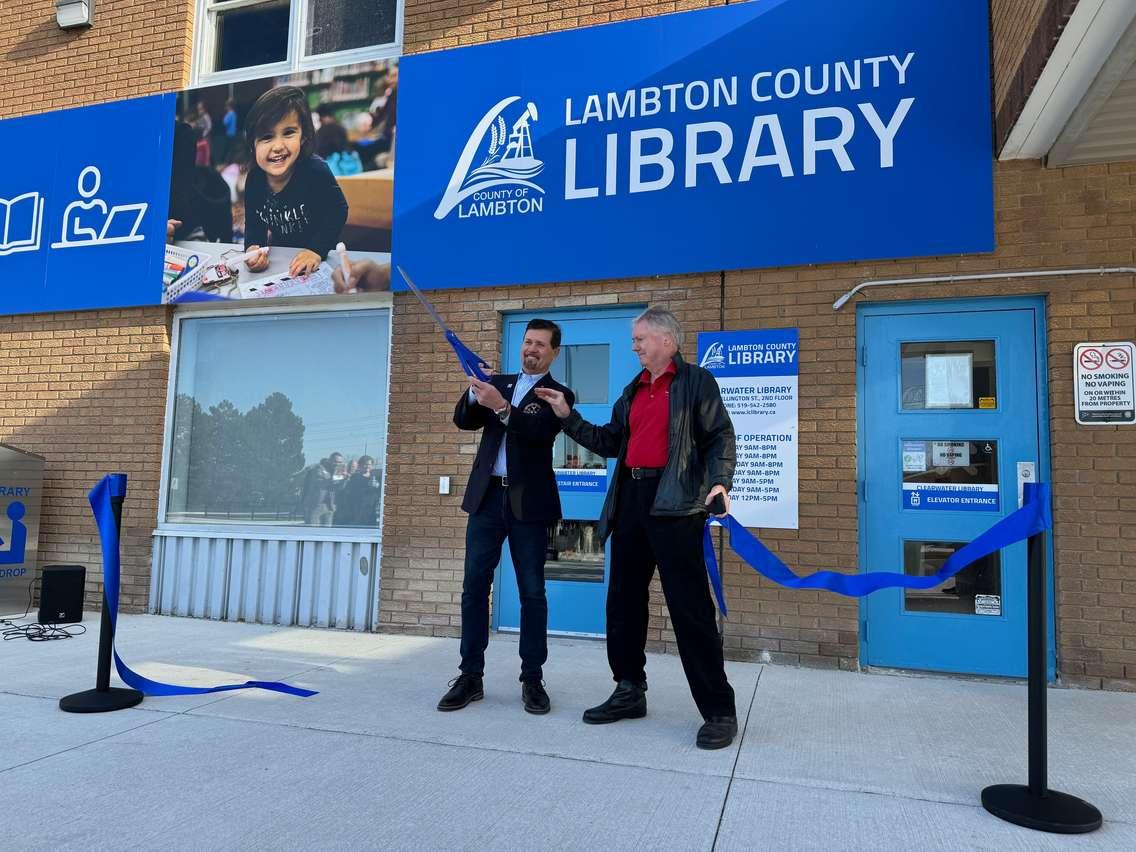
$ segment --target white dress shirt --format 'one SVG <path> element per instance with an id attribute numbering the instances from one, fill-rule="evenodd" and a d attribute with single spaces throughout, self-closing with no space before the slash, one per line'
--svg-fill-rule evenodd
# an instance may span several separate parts
<path id="1" fill-rule="evenodd" d="M 513 407 L 517 406 L 537 383 L 545 376 L 548 372 L 533 375 L 521 372 L 514 385 L 512 397 L 510 402 Z M 506 447 L 507 436 L 503 436 L 499 450 L 492 469 L 491 475 L 502 477 L 507 476 Z M 470 392 L 470 401 L 476 403 L 476 397 L 471 387 Z M 508 423 L 508 416 L 503 423 Z M 511 411 L 509 417 L 513 416 Z"/>

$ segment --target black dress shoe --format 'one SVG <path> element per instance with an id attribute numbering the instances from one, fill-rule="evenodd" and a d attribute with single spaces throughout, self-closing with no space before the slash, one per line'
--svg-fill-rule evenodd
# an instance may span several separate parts
<path id="1" fill-rule="evenodd" d="M 454 711 L 465 707 L 472 701 L 481 700 L 484 696 L 482 676 L 463 673 L 449 683 L 450 689 L 440 701 L 437 706 L 438 711 Z"/>
<path id="2" fill-rule="evenodd" d="M 607 701 L 584 712 L 583 721 L 588 724 L 608 724 L 622 719 L 641 718 L 646 715 L 646 684 L 636 684 L 627 680 L 621 680 Z"/>
<path id="3" fill-rule="evenodd" d="M 737 720 L 735 716 L 718 716 L 707 719 L 698 731 L 696 742 L 697 748 L 710 750 L 728 747 L 732 742 L 738 731 Z"/>
<path id="4" fill-rule="evenodd" d="M 550 699 L 541 681 L 523 681 L 522 686 L 522 700 L 525 711 L 534 714 L 547 714 L 550 710 Z"/>

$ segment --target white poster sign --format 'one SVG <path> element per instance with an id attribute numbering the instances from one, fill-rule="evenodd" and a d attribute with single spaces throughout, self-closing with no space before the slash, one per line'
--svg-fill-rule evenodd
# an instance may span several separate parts
<path id="1" fill-rule="evenodd" d="M 925 359 L 925 403 L 927 408 L 946 408 L 971 407 L 973 403 L 972 374 L 972 353 L 960 354 L 928 354 Z"/>
<path id="2" fill-rule="evenodd" d="M 965 467 L 971 465 L 970 446 L 969 441 L 932 441 L 932 465 L 936 467 Z"/>
<path id="3" fill-rule="evenodd" d="M 737 464 L 731 494 L 731 514 L 746 527 L 798 529 L 798 333 L 796 329 L 776 329 L 702 333 L 698 335 L 698 362 L 715 376 L 736 432 Z"/>
<path id="4" fill-rule="evenodd" d="M 1134 344 L 1130 342 L 1084 343 L 1076 345 L 1074 352 L 1074 367 L 1076 375 L 1076 422 L 1083 425 L 1133 425 L 1136 421 L 1136 394 L 1134 390 Z"/>

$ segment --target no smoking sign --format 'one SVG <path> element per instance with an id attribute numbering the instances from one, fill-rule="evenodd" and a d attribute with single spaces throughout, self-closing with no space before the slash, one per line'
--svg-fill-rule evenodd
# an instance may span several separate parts
<path id="1" fill-rule="evenodd" d="M 1134 392 L 1133 367 L 1134 344 L 1130 342 L 1111 342 L 1107 343 L 1083 343 L 1076 346 L 1074 352 L 1074 365 L 1076 376 L 1076 422 L 1085 425 L 1136 425 L 1136 392 Z"/>

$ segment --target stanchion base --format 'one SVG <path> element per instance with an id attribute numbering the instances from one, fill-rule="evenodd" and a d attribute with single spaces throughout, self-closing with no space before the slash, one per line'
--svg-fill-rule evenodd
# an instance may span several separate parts
<path id="1" fill-rule="evenodd" d="M 982 791 L 981 798 L 983 807 L 992 814 L 1011 823 L 1036 830 L 1054 833 L 1073 834 L 1092 832 L 1101 827 L 1102 815 L 1095 806 L 1077 797 L 1050 789 L 1042 796 L 1031 794 L 1027 785 L 1002 784 L 987 787 Z"/>
<path id="2" fill-rule="evenodd" d="M 83 713 L 93 713 L 114 711 L 135 706 L 142 702 L 144 696 L 142 692 L 133 689 L 112 687 L 105 691 L 94 689 L 75 693 L 61 698 L 59 702 L 60 709 L 66 712 Z"/>

